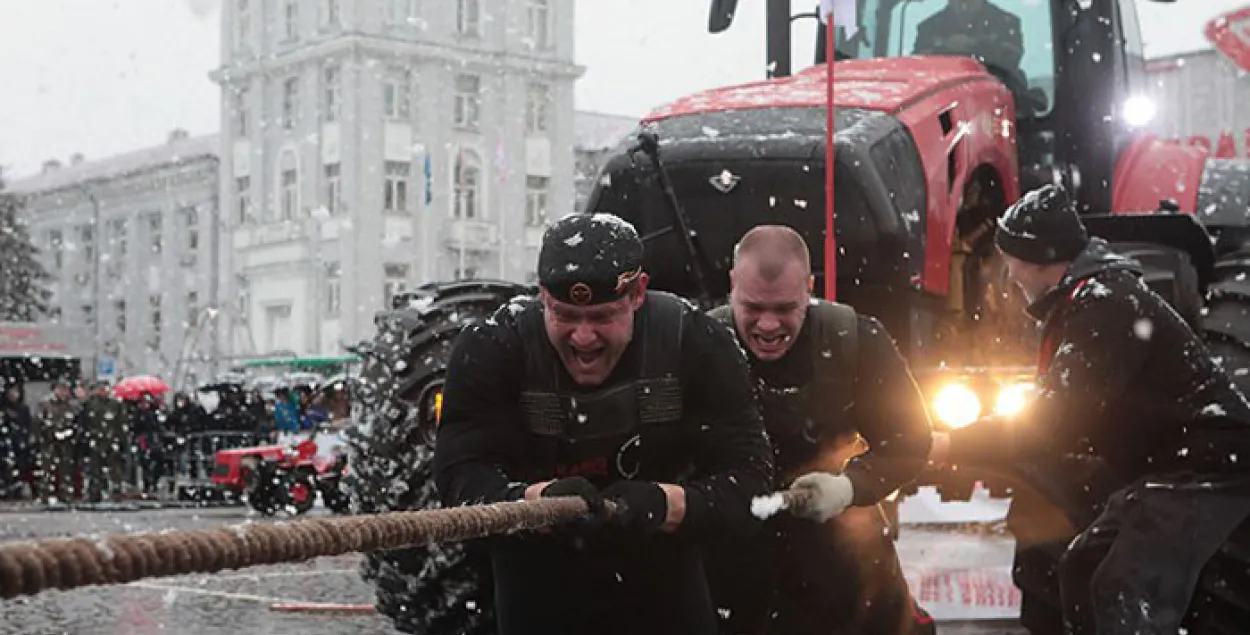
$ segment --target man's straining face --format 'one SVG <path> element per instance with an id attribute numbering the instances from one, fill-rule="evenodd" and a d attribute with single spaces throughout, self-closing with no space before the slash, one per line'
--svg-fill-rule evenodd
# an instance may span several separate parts
<path id="1" fill-rule="evenodd" d="M 557 300 L 544 289 L 541 293 L 544 310 L 544 321 L 548 337 L 570 375 L 577 384 L 583 386 L 596 386 L 604 382 L 614 369 L 632 339 L 635 314 L 645 300 L 646 275 L 636 281 L 637 289 L 625 297 L 611 302 L 587 306 L 579 306 Z"/>
<path id="2" fill-rule="evenodd" d="M 802 327 L 810 297 L 812 281 L 802 264 L 796 261 L 789 262 L 778 271 L 765 271 L 754 255 L 748 255 L 741 259 L 731 272 L 731 289 L 730 300 L 737 330 L 750 351 L 761 361 L 773 361 L 782 358 L 793 344 Z M 768 273 L 778 274 L 770 279 Z"/>

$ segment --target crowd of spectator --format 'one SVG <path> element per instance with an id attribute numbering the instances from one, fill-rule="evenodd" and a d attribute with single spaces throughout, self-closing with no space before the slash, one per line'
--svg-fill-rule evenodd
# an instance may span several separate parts
<path id="1" fill-rule="evenodd" d="M 55 380 L 50 395 L 36 404 L 28 403 L 24 383 L 6 379 L 0 399 L 0 500 L 38 499 L 45 502 L 96 501 L 158 496 L 164 483 L 170 492 L 179 478 L 200 479 L 208 477 L 216 450 L 270 443 L 313 429 L 339 426 L 348 418 L 348 399 L 343 382 L 323 386 L 284 386 L 268 392 L 237 386 L 218 386 L 206 393 L 145 394 L 133 399 L 117 399 L 108 383 L 78 384 Z"/>

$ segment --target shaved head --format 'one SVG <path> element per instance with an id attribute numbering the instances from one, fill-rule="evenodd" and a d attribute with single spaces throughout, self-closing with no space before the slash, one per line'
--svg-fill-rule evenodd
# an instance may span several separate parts
<path id="1" fill-rule="evenodd" d="M 795 263 L 799 264 L 804 278 L 811 275 L 810 253 L 807 244 L 799 233 L 790 227 L 781 225 L 761 225 L 753 228 L 746 233 L 735 247 L 734 256 L 734 269 L 738 268 L 741 263 L 748 261 L 758 268 L 759 275 L 767 281 L 773 281 L 783 274 L 790 265 Z"/>
<path id="2" fill-rule="evenodd" d="M 784 356 L 796 339 L 804 323 L 813 283 L 809 250 L 804 240 L 796 231 L 786 226 L 768 225 L 755 227 L 745 234 L 735 249 L 735 262 L 730 274 L 730 300 L 736 329 L 753 355 L 763 361 L 774 361 Z"/>

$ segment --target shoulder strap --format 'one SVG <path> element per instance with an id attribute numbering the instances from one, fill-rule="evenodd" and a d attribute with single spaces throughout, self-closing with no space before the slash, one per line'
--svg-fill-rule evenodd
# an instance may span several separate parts
<path id="1" fill-rule="evenodd" d="M 648 291 L 643 309 L 646 320 L 642 354 L 642 373 L 645 378 L 656 378 L 670 375 L 675 377 L 679 377 L 684 318 L 687 307 L 681 299 L 667 292 L 655 291 Z"/>
<path id="2" fill-rule="evenodd" d="M 835 408 L 830 412 L 841 412 L 853 402 L 854 385 L 858 372 L 858 316 L 850 305 L 818 300 L 810 306 L 807 319 L 808 327 L 812 329 L 812 346 L 814 383 L 828 388 L 820 391 L 818 397 Z"/>

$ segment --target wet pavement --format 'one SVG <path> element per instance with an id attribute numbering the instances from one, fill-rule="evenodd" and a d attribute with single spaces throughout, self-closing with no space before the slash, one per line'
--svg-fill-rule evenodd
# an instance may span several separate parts
<path id="1" fill-rule="evenodd" d="M 322 603 L 372 606 L 374 592 L 358 575 L 359 554 L 293 564 L 252 568 L 215 574 L 146 579 L 127 585 L 44 592 L 32 597 L 0 601 L 0 634 L 149 635 L 356 635 L 397 633 L 387 620 L 370 612 L 285 612 L 279 609 L 285 604 Z M 987 536 L 929 529 L 913 512 L 905 509 L 904 522 L 920 520 L 901 531 L 899 553 L 915 594 L 939 622 L 939 631 L 951 635 L 1021 632 L 1014 623 L 1020 600 L 1010 580 L 1012 542 L 1009 536 Z M 252 522 L 275 522 L 244 507 L 186 508 L 152 508 L 151 504 L 131 504 L 123 508 L 89 511 L 47 511 L 38 507 L 0 506 L 0 543 L 84 535 L 202 529 Z M 310 515 L 329 513 L 318 507 Z"/>
<path id="2" fill-rule="evenodd" d="M 396 633 L 387 620 L 372 613 L 292 613 L 274 609 L 286 604 L 303 602 L 372 605 L 372 590 L 356 573 L 360 555 L 347 555 L 288 565 L 258 567 L 215 574 L 146 579 L 125 585 L 45 592 L 31 597 L 0 601 L 0 634 L 147 635 L 355 635 Z M 131 511 L 43 511 L 38 508 L 0 508 L 0 542 L 55 538 L 73 535 L 213 528 L 217 526 L 250 522 L 274 522 L 240 507 L 201 509 L 142 509 Z"/>

